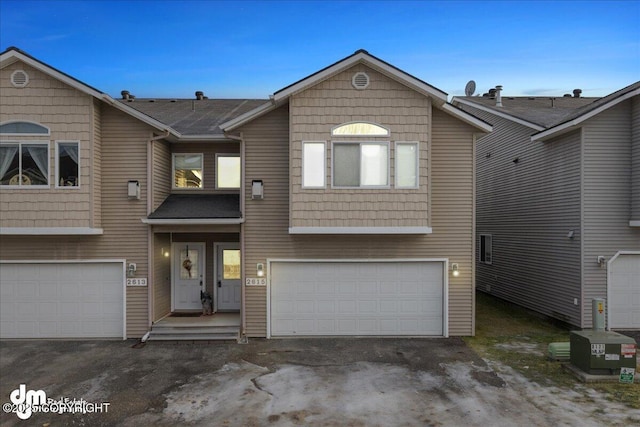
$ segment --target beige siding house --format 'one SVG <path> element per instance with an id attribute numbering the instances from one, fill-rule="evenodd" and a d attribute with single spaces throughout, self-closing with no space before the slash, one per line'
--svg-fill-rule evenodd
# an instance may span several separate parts
<path id="1" fill-rule="evenodd" d="M 591 307 L 594 297 L 607 299 L 609 329 L 640 329 L 640 218 L 638 214 L 640 166 L 638 159 L 640 87 L 639 82 L 603 98 L 581 98 L 579 92 L 559 98 L 522 98 L 502 96 L 499 91 L 492 91 L 490 96 L 453 98 L 453 103 L 493 124 L 494 132 L 478 140 L 476 161 L 478 182 L 477 227 L 477 288 L 580 328 L 592 327 Z"/>
<path id="2" fill-rule="evenodd" d="M 194 99 L 140 99 L 123 90 L 122 99 L 114 99 L 12 47 L 1 54 L 0 165 L 0 253 L 2 338 L 88 338 L 215 339 L 230 331 L 241 338 L 300 336 L 445 336 L 474 334 L 476 139 L 492 130 L 486 122 L 448 103 L 445 93 L 362 50 L 273 94 L 269 100 L 209 99 L 198 91 Z M 202 316 L 204 295 L 205 308 L 211 308 L 214 316 Z"/>

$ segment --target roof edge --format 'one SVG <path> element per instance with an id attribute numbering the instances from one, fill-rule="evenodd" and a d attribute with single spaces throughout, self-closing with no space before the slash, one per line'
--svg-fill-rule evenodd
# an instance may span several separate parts
<path id="1" fill-rule="evenodd" d="M 542 126 L 514 116 L 505 112 L 497 111 L 497 110 L 478 103 L 457 97 L 453 97 L 451 103 L 453 104 L 458 103 L 469 106 L 494 115 L 514 122 L 533 129 L 537 131 L 542 131 L 546 129 L 546 128 Z"/>
<path id="2" fill-rule="evenodd" d="M 447 103 L 436 107 L 447 113 L 472 126 L 478 129 L 483 132 L 490 133 L 493 129 L 493 125 L 490 124 L 468 112 L 465 111 L 449 103 Z"/>

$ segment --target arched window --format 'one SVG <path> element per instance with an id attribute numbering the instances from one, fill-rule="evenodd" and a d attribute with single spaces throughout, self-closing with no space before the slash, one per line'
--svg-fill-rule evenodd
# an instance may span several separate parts
<path id="1" fill-rule="evenodd" d="M 339 125 L 332 129 L 332 135 L 335 136 L 389 136 L 389 130 L 386 128 L 376 124 L 367 122 L 352 122 Z"/>
<path id="2" fill-rule="evenodd" d="M 37 123 L 24 121 L 10 121 L 12 122 L 7 122 L 0 125 L 0 134 L 7 135 L 50 135 L 50 130 L 46 127 Z"/>

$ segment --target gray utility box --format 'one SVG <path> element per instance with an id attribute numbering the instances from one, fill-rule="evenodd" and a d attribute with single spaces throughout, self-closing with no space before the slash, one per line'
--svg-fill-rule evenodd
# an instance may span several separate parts
<path id="1" fill-rule="evenodd" d="M 596 375 L 619 375 L 621 367 L 636 368 L 636 341 L 632 338 L 615 332 L 600 330 L 587 330 L 583 331 L 572 331 L 570 334 L 570 360 L 572 364 L 586 373 Z"/>

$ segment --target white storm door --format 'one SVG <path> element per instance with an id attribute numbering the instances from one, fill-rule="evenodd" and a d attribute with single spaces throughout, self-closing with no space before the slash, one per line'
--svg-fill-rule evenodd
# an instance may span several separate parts
<path id="1" fill-rule="evenodd" d="M 231 311 L 240 310 L 241 304 L 241 262 L 239 243 L 225 243 L 217 245 L 217 276 L 216 280 L 217 286 L 217 310 L 229 310 Z"/>
<path id="2" fill-rule="evenodd" d="M 204 272 L 205 248 L 205 243 L 174 243 L 173 258 L 173 310 L 199 310 L 203 308 L 200 299 L 200 294 L 205 278 Z"/>

